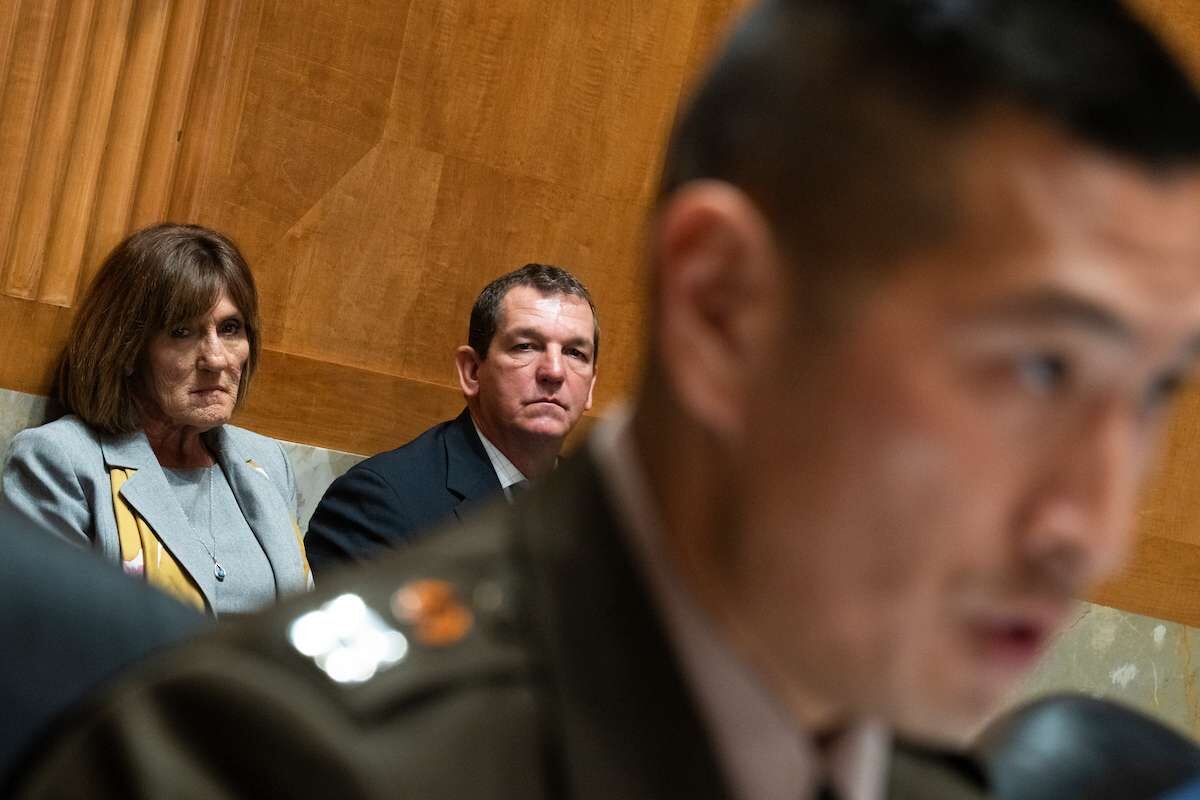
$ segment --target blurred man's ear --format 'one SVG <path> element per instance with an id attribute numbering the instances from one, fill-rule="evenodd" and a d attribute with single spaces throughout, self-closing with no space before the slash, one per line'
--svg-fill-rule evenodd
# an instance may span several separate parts
<path id="1" fill-rule="evenodd" d="M 478 371 L 482 361 L 471 346 L 464 345 L 457 348 L 455 352 L 455 361 L 461 389 L 465 397 L 469 399 L 475 397 L 479 391 Z"/>
<path id="2" fill-rule="evenodd" d="M 737 188 L 719 181 L 699 181 L 683 187 L 664 206 L 656 227 L 655 255 L 658 283 L 656 318 L 658 352 L 654 354 L 673 395 L 688 414 L 712 433 L 725 439 L 739 437 L 748 412 L 747 404 L 761 370 L 766 367 L 772 338 L 778 335 L 785 287 L 769 225 L 752 201 Z"/>

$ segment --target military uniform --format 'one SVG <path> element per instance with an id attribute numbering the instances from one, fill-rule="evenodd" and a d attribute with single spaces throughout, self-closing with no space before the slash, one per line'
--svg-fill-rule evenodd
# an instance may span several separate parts
<path id="1" fill-rule="evenodd" d="M 585 453 L 566 464 L 515 507 L 495 505 L 461 528 L 449 530 L 338 580 L 259 619 L 236 623 L 159 661 L 98 703 L 33 769 L 24 787 L 24 797 L 208 797 L 267 796 L 460 800 L 464 798 L 575 798 L 582 800 L 658 798 L 721 799 L 731 796 L 663 632 L 625 548 L 593 459 Z M 892 798 L 970 798 L 983 796 L 982 778 L 967 762 L 901 747 L 894 753 L 890 782 Z"/>

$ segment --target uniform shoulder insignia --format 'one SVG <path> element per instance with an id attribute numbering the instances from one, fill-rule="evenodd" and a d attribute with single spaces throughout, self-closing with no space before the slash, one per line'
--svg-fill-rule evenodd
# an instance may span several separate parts
<path id="1" fill-rule="evenodd" d="M 464 604 L 454 584 L 444 580 L 426 578 L 411 581 L 403 585 L 393 594 L 389 605 L 392 615 L 396 620 L 407 623 L 418 642 L 433 647 L 443 647 L 452 645 L 462 640 L 474 626 L 474 612 Z"/>
<path id="2" fill-rule="evenodd" d="M 361 701 L 365 706 L 452 689 L 457 686 L 496 680 L 519 681 L 533 674 L 533 664 L 519 612 L 519 584 L 512 561 L 491 548 L 478 548 L 478 540 L 467 547 L 438 547 L 432 556 L 390 560 L 354 575 L 352 581 L 340 580 L 325 597 L 314 597 L 282 620 L 288 650 L 305 661 L 344 694 L 351 706 Z"/>

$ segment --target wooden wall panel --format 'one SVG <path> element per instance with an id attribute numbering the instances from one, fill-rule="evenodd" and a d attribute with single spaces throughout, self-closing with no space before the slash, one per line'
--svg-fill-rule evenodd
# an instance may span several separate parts
<path id="1" fill-rule="evenodd" d="M 71 320 L 71 310 L 62 307 L 0 294 L 0 367 L 3 371 L 4 387 L 44 394 L 48 389 L 54 366 L 65 343 Z"/>
<path id="2" fill-rule="evenodd" d="M 1130 0 L 1131 5 L 1142 17 L 1189 67 L 1194 75 L 1200 76 L 1200 11 L 1193 0 Z"/>
<path id="3" fill-rule="evenodd" d="M 0 325 L 10 336 L 0 347 L 0 386 L 45 393 L 74 306 L 107 251 L 130 230 L 160 220 L 196 221 L 226 232 L 240 243 L 260 282 L 267 349 L 261 380 L 241 418 L 270 434 L 361 452 L 374 452 L 401 442 L 457 408 L 460 400 L 452 364 L 473 296 L 493 276 L 531 260 L 559 263 L 578 272 L 594 289 L 605 332 L 599 396 L 605 402 L 627 391 L 638 371 L 642 312 L 641 227 L 653 191 L 662 147 L 687 71 L 709 47 L 736 0 L 665 0 L 661 2 L 557 0 L 12 0 L 0 9 L 0 275 Z"/>
<path id="4" fill-rule="evenodd" d="M 99 4 L 85 64 L 84 80 L 70 148 L 68 153 L 58 203 L 45 210 L 53 213 L 52 227 L 47 238 L 45 258 L 41 265 L 41 277 L 38 295 L 42 302 L 66 307 L 73 305 L 93 220 L 92 216 L 107 139 L 104 133 L 108 130 L 127 42 L 126 36 L 133 7 L 133 0 L 107 0 Z"/>
<path id="5" fill-rule="evenodd" d="M 244 55 L 253 50 L 261 22 L 263 0 L 224 0 L 210 4 L 196 69 L 201 79 L 194 81 L 180 145 L 180 153 L 167 218 L 173 220 L 199 221 L 206 203 L 213 204 L 211 184 L 228 171 L 232 161 L 240 117 L 252 62 Z"/>
<path id="6" fill-rule="evenodd" d="M 275 293 L 279 301 L 269 310 L 275 322 L 270 344 L 284 351 L 351 366 L 415 378 L 403 369 L 404 355 L 417 343 L 402 336 L 402 321 L 419 301 L 419 287 L 426 276 L 425 243 L 436 208 L 444 158 L 440 155 L 383 141 L 353 166 L 271 251 L 259 258 L 265 274 L 288 275 L 288 284 Z M 440 329 L 430 341 L 445 342 L 448 330 Z M 405 198 L 398 208 L 396 198 Z"/>
<path id="7" fill-rule="evenodd" d="M 9 13 L 15 16 L 6 72 L 0 97 L 0 120 L 30 120 L 30 125 L 6 124 L 0 127 L 0 201 L 0 258 L 7 290 L 10 269 L 8 255 L 13 249 L 21 196 L 24 191 L 40 103 L 53 56 L 55 33 L 59 16 L 56 2 L 28 2 L 11 5 Z"/>
<path id="8" fill-rule="evenodd" d="M 365 454 L 404 441 L 462 406 L 451 363 L 474 295 L 493 276 L 531 260 L 559 263 L 576 271 L 594 289 L 604 329 L 598 396 L 601 406 L 631 389 L 638 373 L 644 329 L 642 227 L 654 190 L 663 144 L 679 100 L 743 0 L 9 0 L 0 3 L 0 323 L 0 386 L 45 394 L 79 294 L 109 248 L 135 227 L 167 218 L 210 225 L 236 238 L 261 284 L 267 350 L 257 383 L 239 421 L 271 435 Z M 1100 602 L 1200 625 L 1200 394 L 1189 395 L 1172 429 L 1166 464 L 1147 494 L 1136 555 L 1127 573 L 1096 595 Z M 1135 0 L 1135 5 L 1200 72 L 1200 12 L 1190 0 Z"/>
<path id="9" fill-rule="evenodd" d="M 404 33 L 406 2 L 268 3 L 262 11 L 254 44 L 234 57 L 249 59 L 249 71 L 236 117 L 223 120 L 223 129 L 209 134 L 234 138 L 230 164 L 212 164 L 211 181 L 196 207 L 201 221 L 233 234 L 252 257 L 278 241 L 380 141 Z M 373 19 L 377 24 L 373 31 L 367 21 Z"/>
<path id="10" fill-rule="evenodd" d="M 162 219 L 169 204 L 183 118 L 186 114 L 208 7 L 206 0 L 71 0 L 26 0 L 5 5 L 0 21 L 0 37 L 11 31 L 1 51 L 4 65 L 0 115 L 6 122 L 0 134 L 0 262 L 4 295 L 69 307 L 107 251 L 133 228 Z"/>
<path id="11" fill-rule="evenodd" d="M 610 0 L 604 3 L 548 0 L 451 0 L 412 14 L 387 136 L 400 141 L 499 169 L 613 198 L 646 203 L 653 187 L 662 141 L 671 119 L 691 44 L 696 14 L 704 4 L 695 0 Z"/>
<path id="12" fill-rule="evenodd" d="M 1094 595 L 1097 602 L 1151 616 L 1166 618 L 1200 627 L 1200 390 L 1198 386 L 1183 397 L 1172 421 L 1161 462 L 1147 486 L 1137 519 L 1137 537 L 1132 558 L 1123 572 Z"/>
<path id="13" fill-rule="evenodd" d="M 191 99 L 191 86 L 196 73 L 199 46 L 202 39 L 208 7 L 208 2 L 195 0 L 176 4 L 173 8 L 163 40 L 154 90 L 154 99 L 146 122 L 143 146 L 144 155 L 139 166 L 136 186 L 127 227 L 137 229 L 160 221 L 169 204 L 185 116 Z"/>
<path id="14" fill-rule="evenodd" d="M 443 175 L 437 212 L 431 227 L 425 261 L 428 283 L 421 285 L 413 313 L 404 320 L 405 340 L 418 343 L 449 331 L 459 343 L 465 341 L 469 310 L 479 289 L 497 274 L 533 260 L 568 265 L 593 290 L 601 320 L 602 334 L 597 401 L 602 405 L 631 386 L 640 358 L 642 292 L 641 227 L 647 209 L 637 204 L 594 195 L 558 184 L 510 174 L 479 163 L 449 157 Z M 431 358 L 419 349 L 408 348 L 404 373 L 432 382 L 456 384 L 455 373 L 447 358 Z"/>
<path id="15" fill-rule="evenodd" d="M 147 134 L 156 99 L 156 91 L 169 32 L 172 7 L 169 2 L 136 2 L 131 17 L 124 60 L 111 115 L 89 242 L 80 270 L 79 291 L 83 290 L 94 275 L 105 254 L 133 229 L 132 212 L 147 144 Z"/>
<path id="16" fill-rule="evenodd" d="M 52 47 L 45 54 L 46 62 L 33 93 L 37 99 L 36 122 L 28 151 L 28 158 L 19 188 L 22 198 L 11 239 L 5 271 L 5 293 L 13 297 L 36 298 L 53 212 L 61 192 L 63 174 L 78 112 L 86 60 L 77 54 L 87 53 L 95 8 L 94 0 L 82 0 L 68 6 L 56 21 Z"/>
<path id="17" fill-rule="evenodd" d="M 21 10 L 21 2 L 11 2 L 0 5 L 0 76 L 5 76 L 9 74 L 15 41 L 16 32 Z"/>

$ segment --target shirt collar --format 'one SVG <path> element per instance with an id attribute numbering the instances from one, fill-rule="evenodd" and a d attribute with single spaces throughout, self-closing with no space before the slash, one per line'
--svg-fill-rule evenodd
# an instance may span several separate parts
<path id="1" fill-rule="evenodd" d="M 515 484 L 526 480 L 524 474 L 483 434 L 472 416 L 471 420 L 474 428 L 481 441 L 501 486 L 508 496 L 510 487 Z"/>
<path id="2" fill-rule="evenodd" d="M 875 800 L 882 797 L 890 737 L 882 725 L 869 721 L 854 724 L 830 746 L 821 765 L 812 737 L 802 731 L 739 655 L 729 645 L 688 592 L 664 554 L 660 535 L 661 527 L 636 450 L 629 408 L 620 408 L 597 424 L 589 443 L 603 479 L 616 502 L 614 507 L 638 568 L 647 583 L 651 599 L 659 611 L 689 687 L 709 731 L 721 767 L 737 800 L 792 800 L 815 793 L 825 771 L 846 800 Z"/>

